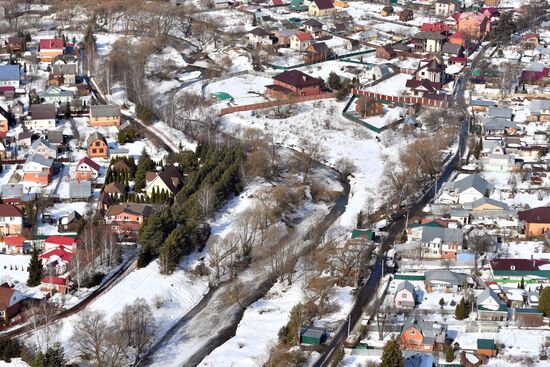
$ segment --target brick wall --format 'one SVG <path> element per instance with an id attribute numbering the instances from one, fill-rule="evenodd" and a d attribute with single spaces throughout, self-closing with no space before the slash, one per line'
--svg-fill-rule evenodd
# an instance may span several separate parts
<path id="1" fill-rule="evenodd" d="M 423 106 L 439 107 L 443 108 L 447 108 L 449 104 L 449 97 L 441 100 L 419 97 L 400 96 L 386 95 L 378 93 L 356 89 L 351 90 L 353 94 L 360 95 L 367 95 L 375 98 L 379 100 L 383 100 L 389 102 L 394 102 L 400 104 L 419 104 Z"/>
<path id="2" fill-rule="evenodd" d="M 295 103 L 299 103 L 316 100 L 335 98 L 335 93 L 333 92 L 331 93 L 324 93 L 320 94 L 301 97 L 292 98 L 287 100 L 271 101 L 253 104 L 223 108 L 219 111 L 221 116 L 237 112 L 256 110 L 270 108 L 282 105 L 286 105 Z"/>

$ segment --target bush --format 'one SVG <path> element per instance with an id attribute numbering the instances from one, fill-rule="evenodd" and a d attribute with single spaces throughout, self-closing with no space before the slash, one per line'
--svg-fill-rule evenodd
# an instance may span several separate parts
<path id="1" fill-rule="evenodd" d="M 147 107 L 142 105 L 137 105 L 136 110 L 137 117 L 141 120 L 145 122 L 151 122 L 153 118 L 153 114 L 151 110 Z"/>
<path id="2" fill-rule="evenodd" d="M 100 272 L 96 272 L 91 275 L 90 275 L 83 279 L 81 286 L 85 288 L 91 288 L 99 285 L 103 279 L 105 275 L 105 274 Z"/>
<path id="3" fill-rule="evenodd" d="M 18 340 L 2 337 L 0 340 L 0 360 L 7 362 L 11 362 L 11 359 L 19 357 L 21 354 L 21 346 Z"/>

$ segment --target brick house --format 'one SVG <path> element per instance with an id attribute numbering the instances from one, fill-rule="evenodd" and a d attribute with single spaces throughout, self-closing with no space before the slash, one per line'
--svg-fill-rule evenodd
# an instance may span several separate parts
<path id="1" fill-rule="evenodd" d="M 477 39 L 482 39 L 490 30 L 490 22 L 486 15 L 482 13 L 476 12 L 475 13 L 469 12 L 465 12 L 467 13 L 462 13 L 458 19 L 458 30 L 463 32 L 467 34 L 472 38 Z"/>
<path id="2" fill-rule="evenodd" d="M 400 345 L 402 349 L 415 350 L 427 352 L 433 352 L 436 344 L 444 344 L 446 337 L 446 327 L 443 325 L 436 322 L 430 322 L 422 320 L 415 315 L 414 315 L 407 318 L 404 323 L 400 337 Z"/>
<path id="3" fill-rule="evenodd" d="M 102 134 L 98 132 L 94 132 L 88 137 L 87 142 L 87 153 L 88 157 L 93 158 L 107 158 L 109 155 L 109 148 L 105 138 Z"/>
<path id="4" fill-rule="evenodd" d="M 126 203 L 122 204 L 116 204 L 111 206 L 105 215 L 105 222 L 110 225 L 111 233 L 117 236 L 118 240 L 133 241 L 137 240 L 140 229 L 146 219 L 153 211 L 153 207 L 147 204 Z"/>
<path id="5" fill-rule="evenodd" d="M 88 157 L 83 157 L 77 164 L 75 171 L 76 180 L 79 181 L 85 180 L 90 181 L 95 179 L 98 177 L 100 166 Z"/>
<path id="6" fill-rule="evenodd" d="M 40 61 L 45 62 L 50 62 L 57 56 L 63 55 L 64 51 L 64 43 L 63 39 L 59 38 L 55 38 L 53 39 L 41 39 L 39 43 L 40 53 Z"/>
<path id="7" fill-rule="evenodd" d="M 21 234 L 23 222 L 23 214 L 21 210 L 14 205 L 6 204 L 0 204 L 0 235 L 4 236 L 19 235 Z"/>
<path id="8" fill-rule="evenodd" d="M 92 105 L 90 108 L 90 119 L 89 121 L 91 126 L 95 127 L 120 126 L 120 115 L 121 117 L 120 107 L 111 105 Z"/>
<path id="9" fill-rule="evenodd" d="M 550 229 L 550 207 L 540 207 L 518 212 L 518 218 L 520 222 L 524 223 L 524 231 L 526 238 L 537 237 L 541 237 L 548 233 Z"/>
<path id="10" fill-rule="evenodd" d="M 30 183 L 35 183 L 43 185 L 47 185 L 51 180 L 53 172 L 53 163 L 54 159 L 50 157 L 47 158 L 39 154 L 33 154 L 28 157 L 23 166 L 23 182 Z"/>
<path id="11" fill-rule="evenodd" d="M 40 290 L 46 293 L 53 293 L 66 294 L 69 289 L 68 283 L 68 279 L 64 277 L 56 276 L 47 276 L 41 279 Z"/>
<path id="12" fill-rule="evenodd" d="M 322 81 L 297 70 L 288 70 L 274 77 L 273 76 L 274 84 L 266 86 L 268 95 L 277 96 L 284 95 L 288 96 L 292 95 L 303 96 L 308 96 L 321 94 Z"/>
<path id="13" fill-rule="evenodd" d="M 405 22 L 409 21 L 413 19 L 413 11 L 409 9 L 404 9 L 398 13 L 399 19 L 400 21 Z"/>
<path id="14" fill-rule="evenodd" d="M 376 49 L 376 57 L 381 59 L 390 60 L 397 57 L 397 53 L 391 46 L 387 45 L 385 46 L 378 46 Z"/>
<path id="15" fill-rule="evenodd" d="M 356 112 L 363 118 L 373 116 L 384 115 L 384 105 L 372 96 L 363 95 L 358 98 L 356 105 Z"/>

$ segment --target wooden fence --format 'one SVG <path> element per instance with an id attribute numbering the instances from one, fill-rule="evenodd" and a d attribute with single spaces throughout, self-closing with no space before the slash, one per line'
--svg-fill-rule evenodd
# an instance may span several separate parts
<path id="1" fill-rule="evenodd" d="M 432 107 L 448 108 L 451 96 L 446 96 L 441 99 L 437 99 L 421 97 L 398 96 L 388 95 L 382 94 L 369 91 L 361 90 L 354 88 L 352 91 L 353 94 L 358 95 L 365 95 L 373 97 L 378 100 L 381 100 L 389 102 L 393 102 L 399 104 L 418 104 L 423 106 Z"/>
<path id="2" fill-rule="evenodd" d="M 269 108 L 297 103 L 301 103 L 316 100 L 335 98 L 335 91 L 330 93 L 324 93 L 316 95 L 306 96 L 273 101 L 264 102 L 253 104 L 245 105 L 223 108 L 219 111 L 221 116 L 237 112 L 256 110 L 264 109 Z"/>

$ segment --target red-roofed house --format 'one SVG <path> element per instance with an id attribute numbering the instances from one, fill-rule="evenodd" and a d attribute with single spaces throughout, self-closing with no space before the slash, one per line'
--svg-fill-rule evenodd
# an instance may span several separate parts
<path id="1" fill-rule="evenodd" d="M 320 89 L 322 84 L 322 81 L 297 70 L 289 70 L 273 77 L 274 83 L 275 84 L 266 86 L 268 94 L 273 96 L 282 95 L 290 95 L 294 94 L 300 96 L 304 96 L 317 95 L 321 93 Z"/>
<path id="2" fill-rule="evenodd" d="M 538 46 L 539 46 L 539 42 L 540 38 L 539 34 L 533 33 L 528 33 L 524 35 L 523 35 L 522 39 L 525 45 L 529 46 L 530 48 L 534 48 Z"/>
<path id="3" fill-rule="evenodd" d="M 63 39 L 57 38 L 52 39 L 41 39 L 39 44 L 40 50 L 40 61 L 45 62 L 51 62 L 55 57 L 63 54 L 64 50 L 64 44 Z"/>
<path id="4" fill-rule="evenodd" d="M 469 47 L 469 41 L 470 37 L 465 33 L 462 31 L 457 31 L 448 38 L 448 41 L 453 44 L 461 45 L 464 49 L 468 49 Z"/>
<path id="5" fill-rule="evenodd" d="M 521 78 L 521 79 L 524 83 L 533 84 L 537 84 L 542 83 L 546 80 L 550 79 L 550 68 L 546 67 L 544 67 L 541 71 L 527 70 L 522 71 Z"/>
<path id="6" fill-rule="evenodd" d="M 480 39 L 484 37 L 490 30 L 490 22 L 486 15 L 482 13 L 476 12 L 467 12 L 461 14 L 458 20 L 458 25 L 457 29 L 466 33 L 471 37 L 476 39 Z"/>
<path id="7" fill-rule="evenodd" d="M 41 279 L 40 289 L 42 292 L 51 293 L 55 292 L 62 294 L 66 294 L 69 288 L 68 285 L 68 279 L 63 277 L 55 276 L 48 276 Z"/>
<path id="8" fill-rule="evenodd" d="M 67 250 L 64 246 L 60 246 L 45 252 L 39 257 L 42 261 L 44 266 L 48 268 L 48 273 L 51 274 L 60 275 L 66 273 L 68 265 L 75 253 Z"/>
<path id="9" fill-rule="evenodd" d="M 524 232 L 527 238 L 534 237 L 544 236 L 550 229 L 550 207 L 540 207 L 518 212 L 518 220 L 525 223 L 525 230 Z"/>
<path id="10" fill-rule="evenodd" d="M 296 50 L 300 51 L 304 51 L 311 43 L 312 41 L 312 37 L 309 33 L 305 32 L 300 32 L 295 34 L 290 37 L 290 48 Z"/>
<path id="11" fill-rule="evenodd" d="M 62 248 L 69 252 L 73 252 L 76 248 L 79 242 L 77 239 L 71 237 L 65 236 L 54 235 L 48 237 L 44 242 L 44 253 L 54 250 L 58 248 Z"/>
<path id="12" fill-rule="evenodd" d="M 90 181 L 96 179 L 98 176 L 100 168 L 99 164 L 96 163 L 91 159 L 87 157 L 83 157 L 77 164 L 75 172 L 77 181 Z"/>
<path id="13" fill-rule="evenodd" d="M 5 236 L 3 244 L 4 244 L 4 248 L 3 249 L 8 253 L 17 254 L 21 254 L 25 252 L 31 247 L 29 246 L 28 245 L 25 249 L 25 237 L 21 236 Z"/>
<path id="14" fill-rule="evenodd" d="M 449 26 L 441 22 L 436 22 L 434 23 L 423 23 L 420 28 L 421 31 L 426 32 L 437 32 L 446 35 L 448 35 L 449 31 Z"/>

